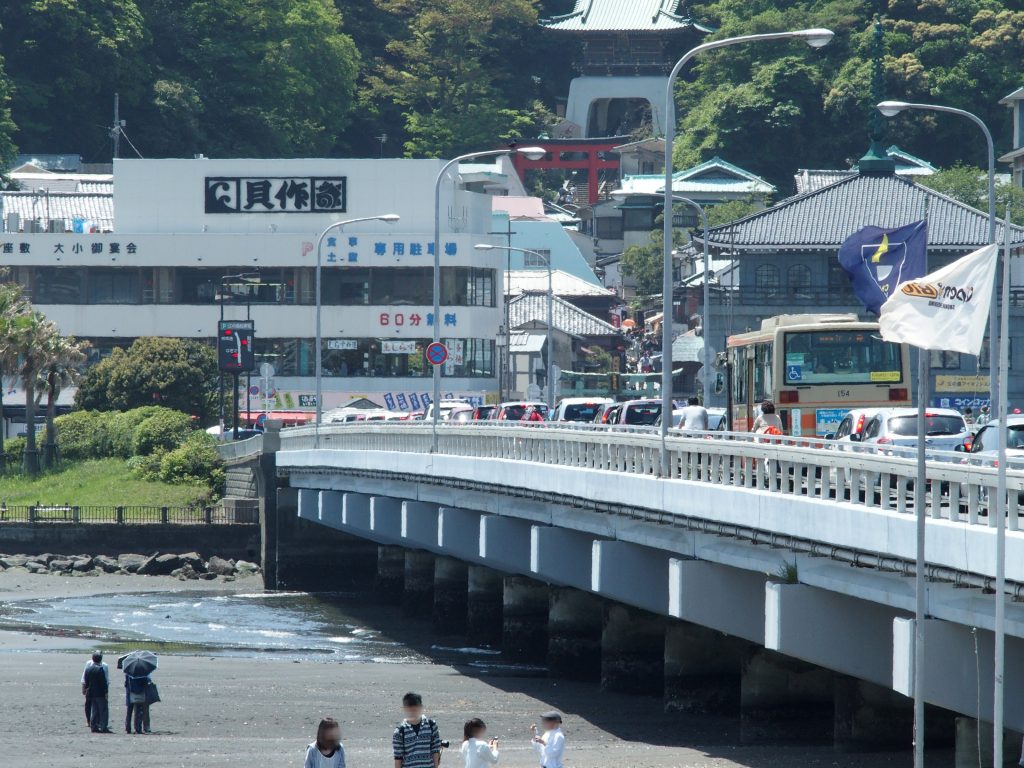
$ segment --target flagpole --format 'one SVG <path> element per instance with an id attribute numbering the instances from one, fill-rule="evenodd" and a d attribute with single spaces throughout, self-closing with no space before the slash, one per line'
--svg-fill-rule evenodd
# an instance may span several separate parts
<path id="1" fill-rule="evenodd" d="M 1004 688 L 1005 653 L 1005 542 L 1007 487 L 1007 389 L 1009 354 L 1008 330 L 1009 326 L 1010 243 L 1010 202 L 1008 199 L 1004 216 L 1004 250 L 1003 255 L 998 359 L 998 419 L 997 434 L 998 446 L 997 485 L 995 511 L 996 521 L 996 558 L 993 726 L 993 766 L 1003 766 Z M 990 328 L 990 339 L 994 334 Z"/>
<path id="2" fill-rule="evenodd" d="M 925 721 L 923 684 L 925 674 L 924 651 L 924 627 L 926 603 L 925 560 L 926 508 L 927 504 L 925 446 L 926 434 L 925 415 L 929 386 L 929 350 L 918 348 L 918 399 L 917 468 L 914 500 L 916 524 L 915 594 L 916 600 L 915 619 L 913 707 L 914 733 L 914 768 L 924 768 L 924 737 Z"/>

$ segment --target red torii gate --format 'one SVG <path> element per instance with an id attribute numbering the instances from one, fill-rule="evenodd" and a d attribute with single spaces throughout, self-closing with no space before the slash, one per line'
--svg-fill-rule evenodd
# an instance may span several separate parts
<path id="1" fill-rule="evenodd" d="M 592 205 L 598 201 L 599 193 L 599 171 L 604 170 L 614 170 L 617 175 L 620 165 L 620 158 L 614 148 L 629 142 L 630 136 L 583 139 L 566 139 L 522 140 L 532 146 L 538 146 L 546 150 L 547 154 L 542 159 L 532 160 L 520 153 L 513 153 L 511 159 L 521 179 L 525 180 L 525 171 L 533 169 L 545 170 L 556 169 L 581 170 L 587 171 L 588 195 L 588 203 Z"/>

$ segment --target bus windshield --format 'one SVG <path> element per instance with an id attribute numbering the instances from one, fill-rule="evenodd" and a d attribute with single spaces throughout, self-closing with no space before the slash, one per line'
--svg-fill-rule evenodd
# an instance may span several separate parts
<path id="1" fill-rule="evenodd" d="M 902 382 L 901 345 L 881 340 L 876 331 L 862 330 L 795 331 L 784 335 L 785 385 L 824 384 L 897 383 Z"/>

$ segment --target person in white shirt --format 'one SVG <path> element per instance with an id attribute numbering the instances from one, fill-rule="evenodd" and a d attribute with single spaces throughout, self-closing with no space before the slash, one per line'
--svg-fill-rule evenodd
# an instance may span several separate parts
<path id="1" fill-rule="evenodd" d="M 464 768 L 485 768 L 489 765 L 497 763 L 499 758 L 498 749 L 498 743 L 496 739 L 485 740 L 486 732 L 486 725 L 480 718 L 474 718 L 467 721 L 464 726 L 464 739 L 460 752 L 464 760 Z"/>
<path id="2" fill-rule="evenodd" d="M 708 427 L 708 412 L 700 403 L 699 397 L 694 396 L 688 397 L 687 406 L 681 410 L 681 419 L 678 427 L 684 431 L 707 431 Z"/>
<path id="3" fill-rule="evenodd" d="M 109 668 L 107 664 L 102 661 L 102 654 L 97 650 L 90 659 L 86 662 L 81 679 L 82 690 L 85 697 L 84 707 L 87 727 L 91 727 L 91 718 L 92 702 L 88 694 L 86 686 L 86 674 L 90 668 L 96 664 L 94 660 L 98 655 L 99 659 L 99 665 L 104 669 L 104 673 L 109 688 Z"/>
<path id="4" fill-rule="evenodd" d="M 556 711 L 550 711 L 542 715 L 541 719 L 544 730 L 544 734 L 539 734 L 536 724 L 531 726 L 532 743 L 539 759 L 540 768 L 564 768 L 563 762 L 565 747 L 565 737 L 562 731 L 562 716 Z"/>
<path id="5" fill-rule="evenodd" d="M 341 742 L 339 724 L 334 718 L 326 717 L 319 722 L 316 740 L 308 746 L 303 768 L 346 768 L 344 747 Z"/>

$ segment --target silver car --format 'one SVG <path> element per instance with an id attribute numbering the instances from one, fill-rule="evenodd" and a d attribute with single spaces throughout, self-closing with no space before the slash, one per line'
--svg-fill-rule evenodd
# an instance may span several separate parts
<path id="1" fill-rule="evenodd" d="M 886 451 L 892 448 L 912 448 L 917 446 L 918 422 L 918 409 L 905 407 L 880 410 L 870 419 L 864 429 L 861 442 L 867 445 L 878 446 L 880 450 Z M 941 451 L 953 451 L 962 448 L 964 442 L 971 434 L 962 415 L 953 409 L 943 408 L 928 408 L 925 413 L 926 448 Z"/>

